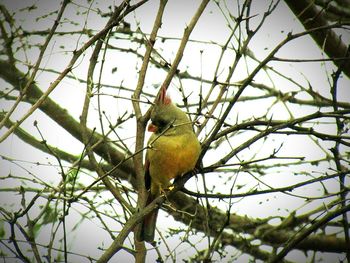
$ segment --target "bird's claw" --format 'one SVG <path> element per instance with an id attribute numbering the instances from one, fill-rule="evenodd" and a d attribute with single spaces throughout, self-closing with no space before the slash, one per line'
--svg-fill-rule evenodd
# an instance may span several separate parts
<path id="1" fill-rule="evenodd" d="M 161 188 L 160 191 L 162 195 L 166 195 L 169 191 L 171 191 L 176 187 L 174 185 L 170 185 L 170 186 L 165 188 Z"/>

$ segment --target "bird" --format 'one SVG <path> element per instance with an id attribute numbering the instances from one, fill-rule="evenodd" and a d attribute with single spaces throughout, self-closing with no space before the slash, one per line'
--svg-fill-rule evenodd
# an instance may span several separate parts
<path id="1" fill-rule="evenodd" d="M 148 147 L 145 160 L 145 184 L 148 194 L 146 205 L 150 203 L 161 194 L 164 190 L 169 189 L 171 180 L 179 177 L 195 168 L 201 149 L 200 143 L 193 130 L 192 123 L 186 113 L 175 105 L 167 94 L 167 89 L 163 86 L 160 92 L 151 111 L 151 122 L 148 126 L 148 131 L 153 132 L 148 141 Z M 139 235 L 139 241 L 146 241 L 150 243 L 154 241 L 155 232 L 158 209 L 155 209 L 144 217 Z"/>

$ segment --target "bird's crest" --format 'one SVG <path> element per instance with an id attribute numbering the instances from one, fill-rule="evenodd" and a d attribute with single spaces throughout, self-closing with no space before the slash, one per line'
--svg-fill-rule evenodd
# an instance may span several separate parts
<path id="1" fill-rule="evenodd" d="M 171 98 L 166 94 L 167 90 L 165 86 L 162 86 L 157 102 L 157 104 L 168 105 L 171 103 Z"/>

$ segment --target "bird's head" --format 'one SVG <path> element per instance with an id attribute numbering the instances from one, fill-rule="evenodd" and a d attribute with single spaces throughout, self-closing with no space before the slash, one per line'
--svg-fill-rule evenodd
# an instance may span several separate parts
<path id="1" fill-rule="evenodd" d="M 160 134 L 165 131 L 178 130 L 177 132 L 182 129 L 187 127 L 191 128 L 190 121 L 185 112 L 181 110 L 175 105 L 172 102 L 170 97 L 166 93 L 166 88 L 162 87 L 159 95 L 156 100 L 151 113 L 151 122 L 148 127 L 148 131 L 153 132 Z M 175 129 L 177 125 L 184 126 L 179 129 Z"/>

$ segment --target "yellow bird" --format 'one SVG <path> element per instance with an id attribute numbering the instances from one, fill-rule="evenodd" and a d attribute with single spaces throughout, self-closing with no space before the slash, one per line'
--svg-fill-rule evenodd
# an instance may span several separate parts
<path id="1" fill-rule="evenodd" d="M 151 122 L 148 127 L 148 131 L 153 132 L 148 142 L 149 148 L 146 154 L 145 167 L 145 183 L 146 187 L 149 192 L 146 206 L 160 195 L 161 191 L 168 188 L 171 180 L 192 170 L 195 166 L 201 150 L 200 144 L 193 130 L 191 122 L 186 113 L 173 104 L 169 96 L 166 95 L 166 88 L 162 87 L 161 93 L 157 99 L 151 113 Z M 158 208 L 146 216 L 142 224 L 139 240 L 142 241 L 152 242 L 154 239 Z"/>

